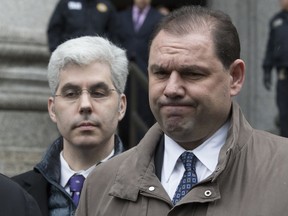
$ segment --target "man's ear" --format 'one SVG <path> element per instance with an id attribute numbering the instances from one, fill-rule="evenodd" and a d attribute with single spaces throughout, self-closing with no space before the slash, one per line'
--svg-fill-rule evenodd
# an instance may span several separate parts
<path id="1" fill-rule="evenodd" d="M 57 122 L 56 113 L 55 115 L 55 110 L 54 97 L 49 97 L 48 102 L 48 109 L 49 115 L 52 121 L 56 123 Z"/>
<path id="2" fill-rule="evenodd" d="M 124 117 L 126 112 L 127 106 L 127 100 L 125 94 L 122 93 L 120 96 L 119 109 L 118 107 L 119 111 L 118 109 L 119 115 L 118 120 L 121 121 Z"/>
<path id="3" fill-rule="evenodd" d="M 245 79 L 245 64 L 243 60 L 240 59 L 236 59 L 231 65 L 229 69 L 230 74 L 231 78 L 230 93 L 231 96 L 233 96 L 237 95 L 240 91 L 244 83 Z"/>

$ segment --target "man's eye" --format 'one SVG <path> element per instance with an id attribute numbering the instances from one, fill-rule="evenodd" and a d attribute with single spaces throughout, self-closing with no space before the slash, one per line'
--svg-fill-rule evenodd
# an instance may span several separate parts
<path id="1" fill-rule="evenodd" d="M 91 91 L 90 94 L 92 98 L 101 98 L 106 97 L 108 93 L 106 93 L 108 92 L 103 90 L 101 91 L 102 90 L 99 90 L 95 91 Z"/>
<path id="2" fill-rule="evenodd" d="M 157 78 L 164 78 L 169 76 L 169 73 L 165 71 L 161 71 L 163 70 L 159 71 L 155 71 L 154 74 Z"/>
<path id="3" fill-rule="evenodd" d="M 79 92 L 75 91 L 66 91 L 68 92 L 64 92 L 62 95 L 66 98 L 77 98 L 79 96 Z"/>
<path id="4" fill-rule="evenodd" d="M 205 77 L 204 74 L 200 73 L 186 73 L 181 76 L 184 77 L 186 79 L 191 79 L 196 80 L 201 79 Z"/>

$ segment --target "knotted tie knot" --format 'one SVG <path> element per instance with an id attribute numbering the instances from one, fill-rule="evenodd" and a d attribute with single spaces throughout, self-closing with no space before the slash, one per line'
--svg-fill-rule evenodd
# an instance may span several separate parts
<path id="1" fill-rule="evenodd" d="M 189 172 L 193 170 L 194 171 L 195 171 L 195 167 L 197 159 L 192 152 L 189 152 L 185 151 L 185 152 L 181 154 L 180 158 L 185 168 L 185 170 Z"/>
<path id="2" fill-rule="evenodd" d="M 70 178 L 69 183 L 70 190 L 72 193 L 72 199 L 75 205 L 77 206 L 79 202 L 81 192 L 85 179 L 86 178 L 82 175 L 75 175 Z"/>

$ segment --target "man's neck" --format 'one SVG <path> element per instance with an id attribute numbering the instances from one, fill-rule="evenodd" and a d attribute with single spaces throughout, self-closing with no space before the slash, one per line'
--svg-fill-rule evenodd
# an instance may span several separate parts
<path id="1" fill-rule="evenodd" d="M 92 166 L 97 164 L 107 157 L 113 150 L 114 148 L 114 143 L 106 146 L 107 145 L 103 146 L 106 148 L 97 147 L 91 148 L 71 147 L 71 145 L 63 145 L 63 156 L 65 160 L 69 165 L 72 170 L 76 171 L 81 170 L 85 170 L 91 167 Z"/>
<path id="2" fill-rule="evenodd" d="M 149 7 L 149 3 L 148 5 L 138 5 L 134 4 L 135 7 L 138 8 L 139 11 L 143 11 L 145 8 Z"/>

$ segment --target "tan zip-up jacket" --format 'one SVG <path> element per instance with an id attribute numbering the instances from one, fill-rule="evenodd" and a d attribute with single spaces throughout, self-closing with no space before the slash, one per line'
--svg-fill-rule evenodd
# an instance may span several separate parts
<path id="1" fill-rule="evenodd" d="M 164 134 L 156 123 L 137 146 L 107 162 L 97 167 L 87 179 L 81 197 L 76 216 L 281 216 L 288 215 L 288 139 L 279 137 L 265 132 L 253 129 L 243 116 L 238 105 L 234 101 L 233 106 L 231 124 L 226 142 L 221 150 L 217 167 L 211 176 L 194 186 L 190 192 L 174 207 L 171 200 L 155 174 L 154 155 L 155 148 Z"/>

